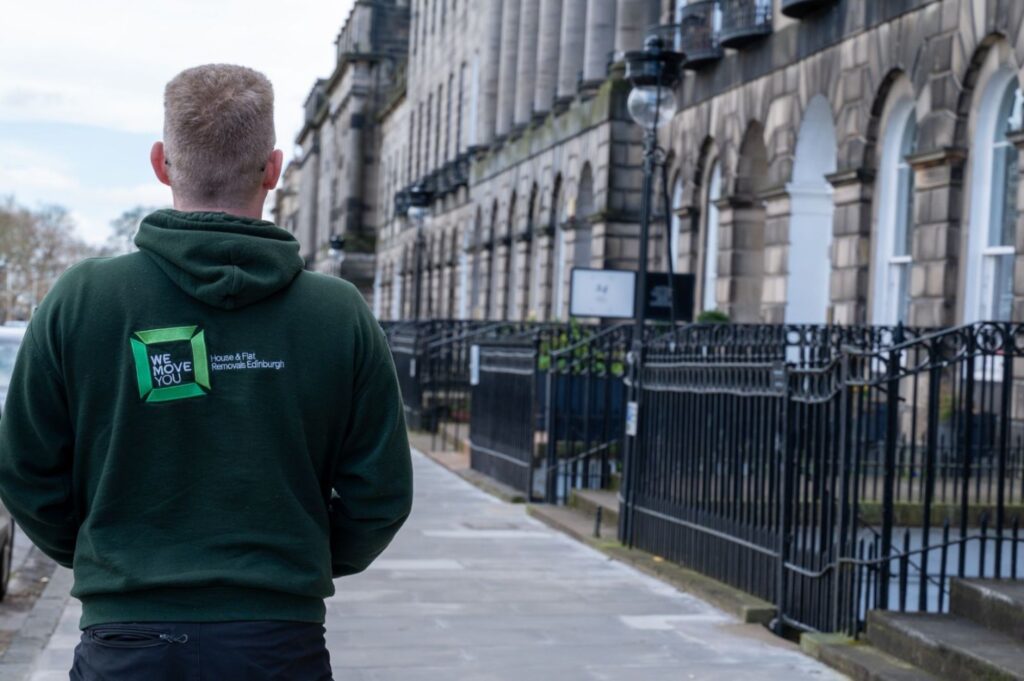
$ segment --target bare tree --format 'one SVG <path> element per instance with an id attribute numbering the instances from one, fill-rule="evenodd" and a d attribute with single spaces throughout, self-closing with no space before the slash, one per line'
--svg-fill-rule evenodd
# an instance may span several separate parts
<path id="1" fill-rule="evenodd" d="M 101 250 L 92 247 L 74 236 L 74 223 L 66 209 L 56 205 L 47 205 L 33 211 L 19 205 L 10 197 L 0 202 L 0 323 L 10 318 L 26 319 L 50 289 L 58 277 L 68 268 L 83 259 L 102 254 Z"/>
<path id="2" fill-rule="evenodd" d="M 109 223 L 112 233 L 107 242 L 111 251 L 117 254 L 129 253 L 135 251 L 134 238 L 144 218 L 158 209 L 139 205 L 126 211 Z"/>

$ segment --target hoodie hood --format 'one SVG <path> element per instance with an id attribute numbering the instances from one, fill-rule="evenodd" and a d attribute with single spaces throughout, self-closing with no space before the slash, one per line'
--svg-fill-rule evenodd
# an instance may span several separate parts
<path id="1" fill-rule="evenodd" d="M 299 245 L 292 235 L 269 222 L 214 212 L 183 212 L 172 210 L 160 210 L 144 218 L 135 240 L 136 246 L 154 261 L 176 285 L 189 295 L 209 305 L 223 309 L 237 309 L 260 301 L 288 286 L 303 268 L 304 263 L 299 254 Z"/>

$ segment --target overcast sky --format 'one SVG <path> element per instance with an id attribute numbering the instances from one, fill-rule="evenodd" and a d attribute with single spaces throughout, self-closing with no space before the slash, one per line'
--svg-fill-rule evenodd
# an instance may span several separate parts
<path id="1" fill-rule="evenodd" d="M 107 239 L 109 221 L 135 205 L 170 205 L 170 192 L 153 178 L 148 161 L 149 148 L 160 136 L 162 125 L 162 94 L 165 83 L 183 68 L 214 61 L 249 65 L 266 73 L 275 85 L 278 145 L 291 159 L 294 138 L 302 123 L 302 103 L 316 78 L 329 75 L 334 65 L 334 39 L 351 10 L 352 0 L 25 0 L 3 3 L 4 36 L 0 43 L 0 197 L 13 194 L 18 202 L 33 207 L 43 203 L 59 203 L 71 210 L 83 238 L 98 244 Z"/>

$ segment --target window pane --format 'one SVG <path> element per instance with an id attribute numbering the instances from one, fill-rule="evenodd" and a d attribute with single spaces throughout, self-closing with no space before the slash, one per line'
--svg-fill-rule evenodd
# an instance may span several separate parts
<path id="1" fill-rule="evenodd" d="M 897 196 L 896 217 L 893 256 L 904 256 L 911 255 L 913 215 L 913 179 L 912 170 L 908 165 L 904 164 L 897 169 Z"/>
<path id="2" fill-rule="evenodd" d="M 1002 321 L 1009 320 L 1012 312 L 1013 290 L 1013 278 L 1014 254 L 1005 254 L 992 257 L 995 261 L 995 279 L 993 288 L 992 313 L 992 319 Z"/>
<path id="3" fill-rule="evenodd" d="M 898 297 L 897 300 L 898 307 L 897 312 L 897 322 L 905 324 L 909 322 L 910 304 L 911 300 L 909 284 L 911 268 L 911 263 L 907 262 L 896 266 L 899 272 L 899 283 L 896 289 Z"/>
<path id="4" fill-rule="evenodd" d="M 1020 130 L 1022 126 L 1022 113 L 1024 113 L 1024 94 L 1016 85 L 1011 85 L 1004 98 L 1001 108 L 1001 116 L 1002 124 L 999 133 L 999 139 L 1006 139 L 1008 134 Z"/>
<path id="5" fill-rule="evenodd" d="M 1011 145 L 1003 143 L 994 150 L 993 199 L 993 210 L 988 245 L 993 246 L 1013 246 L 1016 228 L 1017 212 L 1016 206 L 1017 188 L 1019 180 L 1018 167 L 1018 150 Z"/>

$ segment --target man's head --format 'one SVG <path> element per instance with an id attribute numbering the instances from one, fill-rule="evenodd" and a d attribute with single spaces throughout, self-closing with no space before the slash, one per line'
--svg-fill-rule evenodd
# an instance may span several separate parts
<path id="1" fill-rule="evenodd" d="M 245 67 L 221 64 L 211 64 L 185 70 L 167 84 L 165 92 L 164 142 L 153 145 L 151 161 L 158 178 L 172 188 L 175 207 L 184 210 L 219 210 L 245 215 L 258 211 L 259 218 L 267 192 L 276 186 L 283 162 L 283 152 L 276 150 L 273 113 L 274 99 L 272 84 L 263 74 Z"/>

